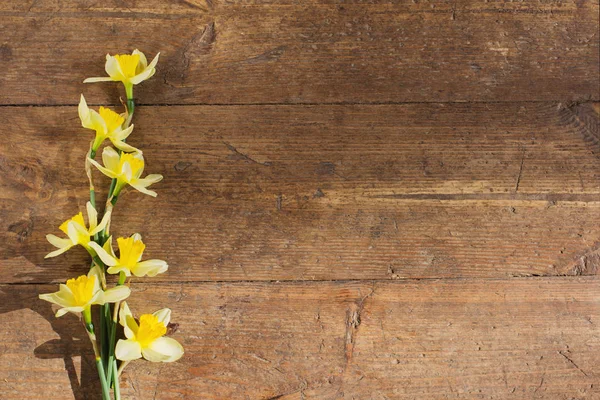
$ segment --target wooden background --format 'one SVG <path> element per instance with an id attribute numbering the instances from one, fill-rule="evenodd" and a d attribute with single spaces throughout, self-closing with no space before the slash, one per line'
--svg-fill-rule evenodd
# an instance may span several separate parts
<path id="1" fill-rule="evenodd" d="M 126 399 L 600 399 L 600 234 L 599 41 L 597 0 L 498 1 L 222 0 L 110 0 L 106 1 L 8 0 L 0 4 L 0 399 L 96 399 L 97 385 L 91 350 L 83 328 L 72 314 L 55 320 L 51 306 L 37 299 L 37 294 L 56 290 L 56 283 L 87 271 L 86 251 L 74 249 L 61 258 L 42 259 L 52 249 L 43 237 L 84 207 L 88 194 L 83 162 L 91 136 L 79 123 L 76 106 L 80 92 L 94 105 L 118 105 L 118 84 L 82 85 L 83 78 L 103 75 L 104 54 L 140 49 L 150 56 L 162 52 L 155 78 L 137 87 L 136 128 L 130 142 L 144 150 L 150 172 L 164 174 L 157 200 L 129 190 L 117 204 L 112 230 L 122 235 L 140 232 L 147 243 L 147 257 L 167 259 L 171 269 L 159 278 L 134 281 L 131 307 L 142 313 L 169 305 L 180 328 L 172 335 L 184 344 L 187 355 L 177 364 L 134 363 L 122 377 Z"/>

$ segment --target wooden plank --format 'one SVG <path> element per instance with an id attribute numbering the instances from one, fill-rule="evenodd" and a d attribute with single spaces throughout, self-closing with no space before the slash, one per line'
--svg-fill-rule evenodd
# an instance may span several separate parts
<path id="1" fill-rule="evenodd" d="M 563 109 L 550 104 L 447 104 L 387 106 L 239 106 L 139 107 L 131 143 L 145 150 L 149 173 L 163 173 L 165 180 L 156 185 L 157 199 L 127 191 L 116 206 L 113 229 L 118 236 L 140 231 L 148 246 L 147 257 L 167 259 L 172 269 L 162 278 L 170 281 L 384 279 L 448 277 L 500 277 L 528 275 L 597 274 L 600 267 L 598 245 L 600 212 L 598 111 L 588 104 Z M 55 232 L 62 221 L 83 209 L 89 193 L 82 165 L 90 135 L 78 125 L 75 107 L 49 108 L 5 108 L 0 109 L 0 118 L 8 128 L 0 145 L 0 283 L 26 282 L 41 283 L 64 280 L 86 263 L 86 252 L 78 248 L 56 259 L 42 259 L 51 249 L 44 235 Z M 109 181 L 96 173 L 97 198 L 102 199 Z"/>
<path id="2" fill-rule="evenodd" d="M 180 326 L 173 336 L 184 344 L 187 354 L 178 363 L 161 365 L 139 362 L 128 367 L 123 378 L 124 396 L 129 399 L 172 399 L 179 398 L 226 399 L 318 398 L 403 399 L 564 398 L 594 399 L 599 395 L 600 336 L 596 327 L 600 319 L 599 278 L 564 278 L 398 282 L 365 282 L 185 284 L 159 285 L 134 283 L 131 304 L 136 313 L 151 312 L 168 304 L 173 310 L 173 320 Z M 53 290 L 55 286 L 5 285 L 0 287 L 0 340 L 0 385 L 4 399 L 41 399 L 51 393 L 55 399 L 83 398 L 78 382 L 83 372 L 83 390 L 94 390 L 93 362 L 83 328 L 74 317 L 54 318 L 50 307 L 37 299 L 37 294 Z M 70 381 L 79 397 L 68 391 Z M 72 376 L 65 372 L 65 358 Z"/>
<path id="3" fill-rule="evenodd" d="M 163 15 L 202 15 L 208 13 L 215 12 L 224 7 L 241 6 L 247 9 L 286 6 L 298 6 L 298 2 L 293 0 L 191 0 L 176 2 L 171 2 L 159 0 L 146 0 L 142 2 L 132 2 L 125 5 L 112 2 L 94 3 L 78 0 L 63 2 L 59 0 L 38 0 L 33 3 L 26 3 L 14 1 L 7 1 L 0 3 L 0 11 L 7 12 L 35 14 L 40 13 L 65 13 L 102 12 L 108 14 L 128 13 L 132 15 L 137 15 L 141 13 L 159 16 Z M 367 4 L 362 0 L 345 0 L 340 10 L 343 11 L 347 5 L 356 6 L 386 6 L 391 10 L 405 13 L 418 11 L 422 12 L 435 13 L 452 11 L 457 12 L 518 12 L 544 14 L 572 12 L 587 5 L 582 3 L 578 4 L 567 0 L 555 0 L 551 2 L 540 2 L 533 0 L 524 0 L 517 2 L 492 2 L 484 0 L 428 1 L 396 0 L 392 2 L 388 0 L 370 0 Z M 301 3 L 311 7 L 328 6 L 335 5 L 340 6 L 339 1 L 333 0 L 307 0 Z"/>
<path id="4" fill-rule="evenodd" d="M 36 1 L 33 5 L 17 1 L 2 2 L 0 62 L 5 72 L 0 77 L 0 104 L 73 104 L 82 90 L 97 103 L 115 103 L 119 92 L 113 84 L 80 85 L 84 78 L 103 74 L 103 53 L 128 51 L 137 46 L 150 54 L 160 51 L 162 56 L 156 78 L 140 86 L 137 95 L 148 104 L 204 104 L 384 102 L 598 100 L 599 70 L 598 2 L 590 0 L 574 2 L 526 2 L 513 5 L 503 2 L 402 2 L 398 4 L 354 2 L 342 5 L 331 2 L 256 2 L 184 1 L 176 5 L 155 1 L 139 6 L 132 5 L 80 2 Z"/>

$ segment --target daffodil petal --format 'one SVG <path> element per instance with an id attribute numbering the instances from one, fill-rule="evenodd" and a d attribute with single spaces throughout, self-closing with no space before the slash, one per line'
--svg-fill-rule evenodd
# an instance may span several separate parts
<path id="1" fill-rule="evenodd" d="M 69 312 L 76 313 L 81 313 L 84 309 L 84 307 L 76 306 L 74 307 L 68 307 L 62 308 L 57 311 L 55 315 L 56 317 L 60 317 L 64 315 Z"/>
<path id="2" fill-rule="evenodd" d="M 98 226 L 90 232 L 92 236 L 93 235 L 105 229 L 109 223 L 112 214 L 110 211 L 106 212 Z"/>
<path id="3" fill-rule="evenodd" d="M 129 339 L 126 340 L 120 339 L 117 343 L 115 350 L 115 354 L 116 358 L 122 361 L 129 361 L 141 358 L 142 356 L 141 349 L 141 345 L 137 342 L 135 340 Z"/>
<path id="4" fill-rule="evenodd" d="M 150 78 L 154 75 L 156 71 L 155 69 L 149 66 L 145 69 L 139 74 L 129 79 L 130 82 L 135 85 L 140 83 Z"/>
<path id="5" fill-rule="evenodd" d="M 157 193 L 154 191 L 149 190 L 142 186 L 133 184 L 130 184 L 131 186 L 142 193 L 155 197 L 157 196 Z"/>
<path id="6" fill-rule="evenodd" d="M 124 328 L 126 325 L 126 318 L 127 316 L 131 316 L 132 318 L 132 314 L 128 305 L 126 301 L 125 301 L 121 303 L 119 311 L 119 322 Z"/>
<path id="7" fill-rule="evenodd" d="M 104 296 L 104 292 L 102 290 L 98 290 L 93 294 L 92 298 L 88 301 L 87 305 L 89 306 L 94 305 L 103 305 L 107 302 Z"/>
<path id="8" fill-rule="evenodd" d="M 64 248 L 68 246 L 71 246 L 72 244 L 71 240 L 66 238 L 60 238 L 52 234 L 49 234 L 45 236 L 49 243 L 50 243 L 54 246 L 60 249 Z"/>
<path id="9" fill-rule="evenodd" d="M 159 59 L 160 53 L 161 52 L 158 52 L 152 61 L 148 66 L 147 68 L 155 68 Z"/>
<path id="10" fill-rule="evenodd" d="M 110 147 L 106 147 L 103 151 L 102 158 L 104 166 L 108 169 L 112 171 L 117 171 L 118 169 L 120 158 L 119 154 L 114 149 Z"/>
<path id="11" fill-rule="evenodd" d="M 44 294 L 40 294 L 39 297 L 42 300 L 44 300 L 54 304 L 56 304 L 62 307 L 67 307 L 72 305 L 73 303 L 73 299 L 68 297 L 63 293 L 59 292 Z"/>
<path id="12" fill-rule="evenodd" d="M 171 316 L 171 310 L 168 308 L 164 308 L 162 309 L 157 311 L 152 314 L 161 322 L 165 325 L 165 327 L 169 324 Z"/>
<path id="13" fill-rule="evenodd" d="M 122 166 L 122 172 L 124 175 L 127 181 L 128 182 L 132 180 L 133 176 L 133 174 L 131 166 L 129 162 L 125 161 Z"/>
<path id="14" fill-rule="evenodd" d="M 114 172 L 102 166 L 94 160 L 90 158 L 88 158 L 89 162 L 93 164 L 97 169 L 105 175 L 111 178 L 116 178 L 117 176 Z"/>
<path id="15" fill-rule="evenodd" d="M 115 303 L 121 301 L 125 299 L 130 295 L 131 291 L 129 287 L 122 285 L 109 289 L 104 292 L 104 303 Z"/>
<path id="16" fill-rule="evenodd" d="M 103 246 L 103 249 L 112 257 L 116 259 L 116 256 L 112 247 L 112 236 L 110 236 L 106 241 Z"/>
<path id="17" fill-rule="evenodd" d="M 126 302 L 125 301 L 121 303 L 119 314 L 119 322 L 124 328 L 125 336 L 129 339 L 133 338 L 138 331 L 139 327 L 132 314 Z"/>
<path id="18" fill-rule="evenodd" d="M 128 127 L 127 128 L 115 133 L 114 135 L 115 139 L 117 139 L 121 141 L 127 138 L 132 133 L 134 126 L 133 124 Z"/>
<path id="19" fill-rule="evenodd" d="M 142 349 L 142 355 L 148 360 L 154 362 L 172 362 L 176 361 L 182 357 L 184 353 L 183 346 L 174 339 L 167 337 L 160 337 L 152 342 L 147 348 Z"/>
<path id="20" fill-rule="evenodd" d="M 113 266 L 117 265 L 118 261 L 109 254 L 108 254 L 104 248 L 103 248 L 98 244 L 96 242 L 90 241 L 87 245 L 92 248 L 96 253 L 102 261 L 105 264 L 112 267 Z"/>
<path id="21" fill-rule="evenodd" d="M 75 301 L 75 299 L 73 294 L 70 288 L 65 284 L 60 284 L 59 287 L 59 291 L 55 293 L 60 297 L 66 302 L 64 304 L 72 305 Z"/>
<path id="22" fill-rule="evenodd" d="M 137 49 L 135 49 L 132 53 L 132 55 L 139 55 L 139 61 L 145 69 L 147 66 L 147 59 L 143 53 Z"/>
<path id="23" fill-rule="evenodd" d="M 98 214 L 94 206 L 88 201 L 86 204 L 86 208 L 88 216 L 88 219 L 89 229 L 92 230 L 97 227 L 97 216 Z"/>
<path id="24" fill-rule="evenodd" d="M 114 79 L 110 77 L 90 77 L 92 78 L 88 78 L 84 79 L 83 83 L 93 83 L 97 82 L 114 81 Z"/>
<path id="25" fill-rule="evenodd" d="M 124 80 L 125 78 L 118 61 L 116 58 L 107 54 L 105 66 L 105 70 L 108 75 L 114 80 Z"/>
<path id="26" fill-rule="evenodd" d="M 132 271 L 135 276 L 139 277 L 146 276 L 153 277 L 168 270 L 168 265 L 165 261 L 161 260 L 148 260 L 136 264 L 134 269 Z"/>
<path id="27" fill-rule="evenodd" d="M 133 84 L 138 84 L 145 80 L 146 80 L 153 76 L 156 72 L 155 67 L 158 61 L 160 55 L 160 51 L 154 58 L 150 64 L 146 66 L 144 70 L 139 74 L 138 74 L 129 80 Z M 141 61 L 141 57 L 140 55 L 140 59 Z M 144 58 L 145 60 L 145 55 Z"/>
<path id="28" fill-rule="evenodd" d="M 82 233 L 87 233 L 83 227 L 82 227 L 77 223 L 73 221 L 70 221 L 67 225 L 67 231 L 70 241 L 75 244 L 79 242 L 79 234 Z"/>
<path id="29" fill-rule="evenodd" d="M 130 277 L 131 276 L 131 272 L 128 267 L 122 266 L 112 266 L 108 268 L 107 271 L 110 274 L 119 274 L 122 272 L 124 273 L 126 277 Z"/>
<path id="30" fill-rule="evenodd" d="M 140 186 L 147 187 L 155 183 L 160 182 L 163 178 L 164 177 L 160 174 L 150 174 L 143 178 L 135 180 L 135 184 Z"/>
<path id="31" fill-rule="evenodd" d="M 118 140 L 111 140 L 112 144 L 119 149 L 126 152 L 140 152 L 140 150 L 122 141 Z"/>
<path id="32" fill-rule="evenodd" d="M 91 119 L 90 112 L 83 94 L 81 94 L 80 98 L 80 102 L 78 106 L 78 112 L 82 125 L 84 128 L 93 129 L 93 127 Z"/>
<path id="33" fill-rule="evenodd" d="M 106 287 L 106 283 L 104 274 L 100 266 L 96 264 L 90 269 L 90 270 L 87 275 L 88 277 L 92 277 L 93 276 L 96 278 L 94 286 L 94 293 L 95 293 Z"/>
<path id="34" fill-rule="evenodd" d="M 90 116 L 93 127 L 92 127 L 100 137 L 100 140 L 103 141 L 106 137 L 108 133 L 108 128 L 104 119 L 99 113 L 94 110 L 90 110 Z"/>
<path id="35" fill-rule="evenodd" d="M 67 251 L 74 245 L 70 244 L 67 246 L 51 252 L 47 254 L 44 258 L 50 258 L 55 257 L 66 252 Z"/>
<path id="36" fill-rule="evenodd" d="M 144 158 L 142 153 L 141 152 L 139 153 L 134 153 L 133 155 L 134 157 L 142 162 L 140 167 L 136 170 L 134 178 L 135 176 L 136 180 L 138 178 L 141 176 L 144 170 L 145 166 Z"/>

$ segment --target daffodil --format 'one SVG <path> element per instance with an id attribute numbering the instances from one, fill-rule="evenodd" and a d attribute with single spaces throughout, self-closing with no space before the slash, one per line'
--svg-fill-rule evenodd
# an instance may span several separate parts
<path id="1" fill-rule="evenodd" d="M 106 228 L 110 220 L 111 214 L 110 210 L 106 212 L 100 223 L 97 222 L 97 212 L 89 201 L 86 205 L 89 227 L 86 227 L 83 215 L 81 212 L 66 221 L 60 225 L 59 229 L 66 234 L 69 238 L 60 238 L 51 234 L 46 235 L 47 240 L 58 249 L 46 255 L 45 258 L 55 257 L 65 252 L 76 245 L 81 245 L 93 255 L 96 255 L 94 251 L 90 245 L 92 236 Z"/>
<path id="2" fill-rule="evenodd" d="M 98 82 L 103 81 L 119 81 L 123 83 L 126 89 L 128 98 L 132 98 L 132 91 L 133 85 L 137 85 L 143 81 L 148 79 L 155 74 L 155 69 L 160 53 L 156 55 L 150 64 L 148 64 L 145 55 L 136 49 L 130 54 L 121 54 L 113 56 L 106 54 L 105 70 L 109 77 L 96 77 L 84 79 L 84 83 Z"/>
<path id="3" fill-rule="evenodd" d="M 112 237 L 109 238 L 102 247 L 96 243 L 90 244 L 104 263 L 108 266 L 107 272 L 111 274 L 124 273 L 128 278 L 132 274 L 137 277 L 148 276 L 152 277 L 164 272 L 168 269 L 168 264 L 162 260 L 151 260 L 141 261 L 145 247 L 140 234 L 137 233 L 127 238 L 117 238 L 117 242 L 119 250 L 119 257 L 116 256 L 111 245 Z"/>
<path id="4" fill-rule="evenodd" d="M 98 112 L 88 108 L 87 104 L 83 95 L 81 95 L 78 110 L 80 119 L 83 127 L 89 129 L 96 131 L 95 139 L 92 145 L 92 150 L 94 154 L 105 139 L 109 139 L 115 147 L 123 151 L 130 152 L 142 152 L 123 141 L 130 135 L 133 129 L 133 124 L 123 130 L 123 124 L 127 115 L 119 114 L 105 107 L 100 107 Z"/>
<path id="5" fill-rule="evenodd" d="M 167 327 L 170 320 L 171 310 L 167 308 L 159 310 L 152 314 L 143 314 L 139 319 L 139 324 L 134 318 L 126 302 L 121 303 L 119 315 L 119 322 L 124 328 L 126 340 L 121 339 L 117 343 L 115 350 L 115 354 L 118 359 L 124 361 L 131 361 L 142 357 L 153 362 L 172 362 L 177 360 L 182 357 L 184 350 L 180 343 L 173 339 L 164 336 L 167 332 Z"/>
<path id="6" fill-rule="evenodd" d="M 60 317 L 68 312 L 77 313 L 84 313 L 88 317 L 92 305 L 96 304 L 101 305 L 107 303 L 115 303 L 126 299 L 130 294 L 130 289 L 126 286 L 117 286 L 107 290 L 103 290 L 102 283 L 102 273 L 96 264 L 87 275 L 82 275 L 77 278 L 67 280 L 65 284 L 61 284 L 58 292 L 38 295 L 40 299 L 45 300 L 63 307 L 56 312 L 56 317 Z"/>
<path id="7" fill-rule="evenodd" d="M 102 156 L 104 167 L 90 158 L 89 161 L 105 175 L 111 178 L 118 179 L 113 193 L 116 197 L 127 183 L 128 184 L 143 193 L 156 197 L 157 193 L 146 188 L 152 184 L 158 182 L 164 177 L 159 174 L 151 174 L 146 176 L 146 178 L 140 178 L 144 168 L 144 159 L 141 153 L 122 153 L 119 155 L 113 148 L 105 147 Z"/>

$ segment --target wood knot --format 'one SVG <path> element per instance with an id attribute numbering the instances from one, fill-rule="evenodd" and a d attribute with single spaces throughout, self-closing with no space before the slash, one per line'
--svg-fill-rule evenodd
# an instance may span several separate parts
<path id="1" fill-rule="evenodd" d="M 29 219 L 30 220 L 24 220 L 16 222 L 12 224 L 8 227 L 8 231 L 16 234 L 18 242 L 24 242 L 31 234 L 33 230 L 33 225 L 34 227 L 33 221 Z"/>

